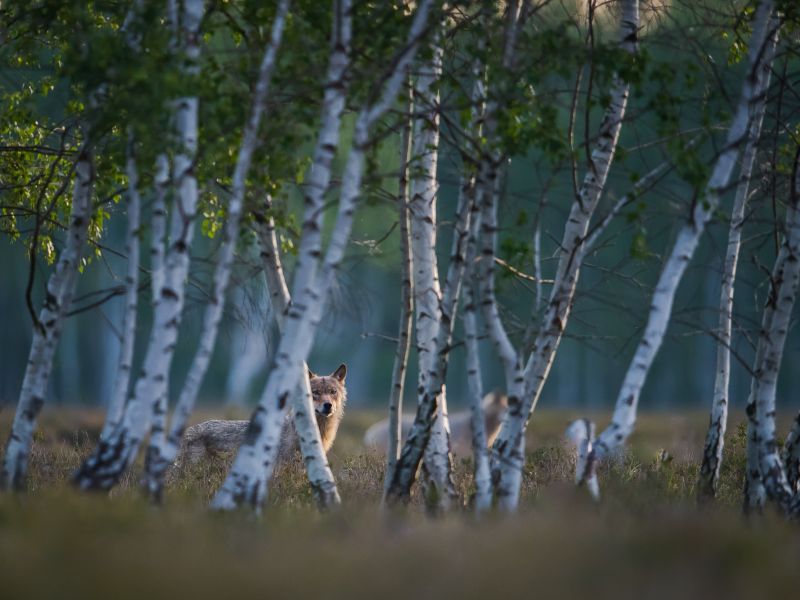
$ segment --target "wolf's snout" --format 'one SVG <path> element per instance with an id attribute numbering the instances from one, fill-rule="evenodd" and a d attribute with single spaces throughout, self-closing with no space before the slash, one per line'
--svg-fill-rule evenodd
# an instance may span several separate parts
<path id="1" fill-rule="evenodd" d="M 332 414 L 333 410 L 333 408 L 332 403 L 328 402 L 327 402 L 323 404 L 322 410 L 323 414 L 328 415 Z"/>

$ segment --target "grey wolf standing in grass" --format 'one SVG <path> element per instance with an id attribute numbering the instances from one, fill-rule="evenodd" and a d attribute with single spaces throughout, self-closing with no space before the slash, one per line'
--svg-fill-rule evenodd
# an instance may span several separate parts
<path id="1" fill-rule="evenodd" d="M 176 465 L 193 464 L 216 455 L 235 452 L 244 440 L 249 424 L 249 420 L 209 420 L 188 428 L 185 433 Z M 317 376 L 309 370 L 309 376 L 317 424 L 319 428 L 323 446 L 326 452 L 331 448 L 344 412 L 347 395 L 345 386 L 346 364 L 341 364 L 330 376 Z M 285 419 L 279 452 L 279 461 L 285 461 L 293 456 L 298 447 L 297 435 L 294 427 L 293 416 L 290 412 Z"/>
<path id="2" fill-rule="evenodd" d="M 462 411 L 449 415 L 451 450 L 455 455 L 468 456 L 471 452 L 472 437 L 470 420 L 471 416 L 469 411 Z M 507 407 L 507 397 L 502 393 L 495 391 L 485 395 L 482 402 L 488 448 L 491 446 L 500 429 L 502 417 Z M 381 450 L 385 449 L 388 443 L 388 419 L 384 419 L 369 427 L 364 436 L 363 443 L 368 447 Z M 402 415 L 402 439 L 406 438 L 414 419 L 413 415 Z"/>

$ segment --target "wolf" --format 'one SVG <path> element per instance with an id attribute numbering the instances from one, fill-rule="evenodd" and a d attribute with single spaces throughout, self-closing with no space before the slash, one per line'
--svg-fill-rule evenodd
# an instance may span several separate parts
<path id="1" fill-rule="evenodd" d="M 183 438 L 176 466 L 191 465 L 215 456 L 236 451 L 244 440 L 249 426 L 249 420 L 210 420 L 195 425 L 187 429 Z M 347 398 L 345 383 L 347 368 L 345 364 L 341 364 L 330 376 L 320 376 L 308 371 L 316 420 L 325 452 L 329 451 L 332 446 L 342 419 Z M 298 438 L 294 425 L 293 413 L 286 415 L 282 432 L 278 456 L 278 463 L 286 462 L 293 457 L 298 449 Z"/>
<path id="2" fill-rule="evenodd" d="M 460 411 L 449 415 L 451 450 L 455 455 L 468 456 L 472 451 L 471 411 Z M 497 391 L 493 391 L 484 396 L 482 403 L 488 447 L 492 445 L 499 431 L 503 415 L 508 405 L 507 396 Z M 363 444 L 369 448 L 383 451 L 387 446 L 389 438 L 389 424 L 388 419 L 384 419 L 369 427 L 364 435 Z M 402 415 L 402 438 L 406 439 L 414 420 L 414 415 Z"/>

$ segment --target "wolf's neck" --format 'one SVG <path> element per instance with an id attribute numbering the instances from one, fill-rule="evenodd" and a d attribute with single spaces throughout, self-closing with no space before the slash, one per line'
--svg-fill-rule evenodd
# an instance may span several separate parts
<path id="1" fill-rule="evenodd" d="M 327 452 L 332 445 L 336 435 L 341 418 L 338 414 L 328 417 L 324 417 L 316 416 L 318 426 L 324 450 Z"/>

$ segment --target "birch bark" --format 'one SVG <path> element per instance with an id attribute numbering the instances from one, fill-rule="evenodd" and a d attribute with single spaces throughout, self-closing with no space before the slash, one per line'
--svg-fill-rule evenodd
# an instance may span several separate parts
<path id="1" fill-rule="evenodd" d="M 126 250 L 128 258 L 125 282 L 126 290 L 122 337 L 117 375 L 114 384 L 106 418 L 100 439 L 106 439 L 117 425 L 122 417 L 129 387 L 134 348 L 137 316 L 138 290 L 140 217 L 141 203 L 138 187 L 139 178 L 135 159 L 133 138 L 129 136 L 126 163 L 126 172 L 128 179 L 127 209 L 128 223 L 126 242 Z"/>
<path id="2" fill-rule="evenodd" d="M 750 182 L 757 152 L 766 105 L 766 91 L 769 86 L 771 65 L 765 61 L 760 77 L 757 103 L 748 134 L 748 138 L 742 157 L 739 178 L 733 204 L 720 292 L 720 309 L 717 342 L 716 370 L 712 404 L 698 482 L 698 500 L 703 501 L 713 499 L 716 494 L 723 454 L 729 402 L 730 354 L 735 283 L 742 232 L 750 190 Z"/>
<path id="3" fill-rule="evenodd" d="M 784 236 L 771 276 L 772 289 L 765 308 L 759 340 L 750 397 L 748 401 L 747 414 L 754 434 L 748 443 L 757 446 L 758 466 L 758 479 L 768 498 L 774 501 L 787 513 L 797 515 L 800 510 L 800 496 L 790 482 L 777 446 L 775 421 L 777 381 L 782 360 L 783 351 L 800 282 L 800 147 L 796 155 L 793 176 L 791 199 L 787 208 Z M 745 499 L 749 508 L 761 508 L 762 498 L 751 495 Z M 749 472 L 753 465 L 748 465 Z"/>
<path id="4" fill-rule="evenodd" d="M 476 268 L 478 237 L 480 229 L 480 217 L 477 204 L 473 203 L 469 237 L 466 256 L 466 269 L 463 294 L 463 322 L 466 351 L 467 382 L 470 393 L 470 405 L 475 488 L 474 505 L 475 512 L 479 515 L 491 509 L 492 497 L 492 487 L 485 421 L 482 404 L 483 388 L 479 353 L 477 319 L 477 305 L 479 301 Z"/>
<path id="5" fill-rule="evenodd" d="M 270 40 L 264 52 L 256 83 L 253 101 L 249 116 L 244 128 L 232 180 L 232 191 L 227 210 L 227 220 L 214 277 L 213 290 L 205 312 L 200 341 L 173 415 L 168 435 L 154 431 L 146 454 L 145 483 L 152 500 L 160 501 L 163 491 L 163 480 L 165 471 L 175 460 L 185 428 L 192 411 L 214 349 L 220 321 L 223 314 L 236 243 L 238 238 L 247 177 L 258 140 L 258 131 L 266 106 L 272 76 L 286 21 L 290 0 L 280 0 L 272 26 Z"/>
<path id="6" fill-rule="evenodd" d="M 66 313 L 71 302 L 86 241 L 91 214 L 91 198 L 94 179 L 94 166 L 90 140 L 85 140 L 81 148 L 76 163 L 69 223 L 65 243 L 55 268 L 48 280 L 45 301 L 38 317 L 39 326 L 33 328 L 33 338 L 22 386 L 0 473 L 0 489 L 12 489 L 20 492 L 25 487 L 31 444 L 37 416 L 44 404 L 54 356 Z"/>
<path id="7" fill-rule="evenodd" d="M 509 393 L 509 410 L 492 450 L 492 477 L 495 484 L 495 495 L 501 510 L 512 511 L 518 506 L 524 455 L 524 433 L 548 375 L 569 316 L 582 262 L 589 223 L 602 194 L 614 155 L 629 96 L 629 84 L 616 75 L 610 91 L 610 104 L 605 113 L 584 179 L 565 226 L 560 248 L 560 256 L 549 301 L 531 353 L 524 369 L 522 386 L 518 384 L 520 369 L 516 368 L 514 391 Z M 620 26 L 620 46 L 623 51 L 634 55 L 638 48 L 639 0 L 626 0 L 623 5 Z M 518 386 L 523 388 L 523 393 L 518 395 Z M 496 227 L 495 221 L 490 221 L 490 227 Z"/>
<path id="8" fill-rule="evenodd" d="M 705 226 L 718 203 L 720 191 L 727 187 L 739 155 L 739 146 L 747 136 L 758 99 L 758 81 L 765 58 L 771 56 L 776 29 L 770 26 L 772 0 L 764 0 L 757 9 L 751 42 L 748 74 L 744 82 L 738 106 L 727 135 L 725 147 L 715 163 L 702 200 L 694 205 L 690 219 L 678 232 L 674 245 L 660 275 L 652 298 L 650 311 L 644 333 L 630 364 L 619 393 L 611 423 L 598 437 L 591 451 L 592 467 L 586 478 L 596 477 L 594 470 L 598 462 L 606 458 L 621 447 L 633 429 L 640 392 L 652 363 L 663 340 L 677 287 L 698 243 Z"/>
<path id="9" fill-rule="evenodd" d="M 369 142 L 370 129 L 395 101 L 406 70 L 415 53 L 426 28 L 432 0 L 423 0 L 417 5 L 405 48 L 398 53 L 376 102 L 363 108 L 356 119 L 352 147 L 343 173 L 338 213 L 329 246 L 317 277 L 305 289 L 298 289 L 296 279 L 293 291 L 294 300 L 286 316 L 285 329 L 276 353 L 275 363 L 260 402 L 252 417 L 246 438 L 225 481 L 211 503 L 212 508 L 219 510 L 230 510 L 246 504 L 260 512 L 267 493 L 267 485 L 273 471 L 279 445 L 282 426 L 290 395 L 295 389 L 316 332 L 335 271 L 342 259 L 351 232 L 356 203 L 360 191 L 366 148 Z"/>
<path id="10" fill-rule="evenodd" d="M 438 41 L 433 41 L 431 61 L 421 63 L 418 68 L 418 75 L 414 85 L 414 103 L 419 115 L 414 119 L 412 152 L 414 167 L 410 182 L 411 196 L 409 207 L 410 215 L 411 249 L 413 260 L 413 282 L 416 325 L 415 329 L 419 368 L 418 385 L 418 402 L 421 402 L 429 386 L 430 373 L 436 359 L 434 345 L 442 319 L 442 292 L 439 280 L 438 262 L 436 257 L 439 129 L 439 97 L 438 86 L 442 71 L 443 51 Z M 442 390 L 435 400 L 437 408 L 424 456 L 424 476 L 426 501 L 432 510 L 446 509 L 455 498 L 455 490 L 452 480 L 452 460 L 449 450 L 449 429 L 447 421 L 446 395 Z"/>
<path id="11" fill-rule="evenodd" d="M 386 474 L 384 480 L 384 503 L 401 452 L 402 426 L 401 420 L 403 397 L 412 329 L 412 320 L 414 308 L 412 279 L 413 275 L 413 260 L 410 247 L 409 199 L 409 165 L 411 150 L 412 133 L 413 93 L 409 85 L 408 116 L 403 129 L 401 145 L 399 191 L 398 196 L 400 232 L 401 266 L 402 274 L 400 312 L 398 331 L 398 340 L 394 359 L 389 404 L 389 419 Z"/>
<path id="12" fill-rule="evenodd" d="M 311 395 L 308 366 L 306 364 L 293 397 L 294 423 L 300 448 L 312 491 L 318 506 L 322 509 L 338 506 L 341 502 L 322 442 L 314 414 L 313 399 Z M 275 316 L 279 331 L 283 334 L 286 314 L 291 303 L 291 297 L 285 280 L 276 237 L 274 221 L 269 216 L 259 228 L 259 233 L 267 283 L 272 303 L 272 312 Z M 267 198 L 267 205 L 271 207 L 271 199 Z"/>
<path id="13" fill-rule="evenodd" d="M 465 266 L 465 256 L 470 223 L 471 207 L 474 203 L 474 179 L 465 178 L 460 191 L 450 261 L 441 300 L 436 306 L 440 312 L 435 336 L 430 345 L 430 362 L 419 367 L 428 369 L 425 387 L 420 386 L 421 396 L 418 403 L 416 416 L 396 466 L 386 497 L 389 502 L 407 502 L 410 498 L 411 487 L 416 476 L 420 461 L 428 449 L 438 409 L 439 400 L 443 392 L 455 317 L 455 313 Z M 429 508 L 434 510 L 447 509 L 451 498 L 456 498 L 453 481 L 448 439 L 446 454 L 437 456 L 441 471 L 447 469 L 444 487 L 439 485 L 433 490 L 425 490 L 433 496 L 425 497 Z M 414 261 L 416 266 L 418 256 L 415 252 Z M 418 341 L 420 321 L 418 316 Z M 420 267 L 415 266 L 415 271 L 419 271 Z M 414 281 L 415 288 L 420 284 Z M 419 302 L 420 294 L 415 300 Z M 420 309 L 417 303 L 418 315 Z"/>
<path id="14" fill-rule="evenodd" d="M 184 297 L 184 285 L 188 274 L 189 258 L 197 200 L 197 185 L 193 165 L 197 147 L 198 119 L 198 99 L 194 96 L 187 96 L 176 100 L 175 113 L 180 150 L 175 158 L 176 206 L 172 212 L 170 228 L 170 246 L 164 257 L 164 278 L 158 297 L 155 316 L 142 371 L 135 385 L 133 396 L 126 406 L 122 421 L 106 440 L 101 440 L 93 454 L 83 464 L 74 475 L 74 483 L 82 489 L 108 489 L 116 483 L 138 454 L 139 447 L 150 426 L 151 434 L 157 438 L 164 435 L 164 427 L 169 370 L 173 356 L 180 323 Z M 183 42 L 187 74 L 197 74 L 200 51 L 199 40 L 199 27 L 204 11 L 204 0 L 185 0 L 179 34 Z"/>

